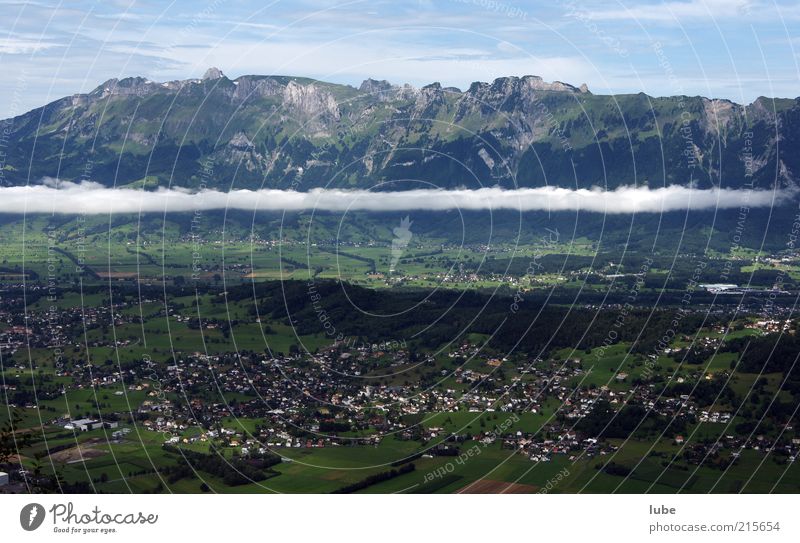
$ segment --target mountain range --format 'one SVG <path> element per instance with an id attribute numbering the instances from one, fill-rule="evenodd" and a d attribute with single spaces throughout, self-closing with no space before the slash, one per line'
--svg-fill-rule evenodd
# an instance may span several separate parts
<path id="1" fill-rule="evenodd" d="M 614 188 L 623 185 L 679 185 L 768 188 L 797 186 L 800 172 L 800 99 L 759 98 L 745 106 L 726 100 L 684 96 L 652 97 L 645 94 L 595 95 L 587 87 L 546 81 L 535 76 L 497 78 L 492 83 L 474 82 L 466 91 L 434 83 L 420 88 L 367 79 L 358 88 L 299 77 L 245 75 L 232 80 L 213 67 L 202 78 L 160 83 L 140 77 L 108 80 L 89 93 L 68 96 L 2 123 L 3 151 L 0 186 L 35 184 L 47 178 L 96 182 L 109 186 L 177 186 L 191 188 L 292 188 L 335 187 L 403 190 L 412 188 L 501 186 L 506 188 L 545 186 Z"/>

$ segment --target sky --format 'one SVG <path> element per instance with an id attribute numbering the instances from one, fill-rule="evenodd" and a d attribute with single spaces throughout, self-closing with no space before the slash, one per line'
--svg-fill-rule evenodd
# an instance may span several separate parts
<path id="1" fill-rule="evenodd" d="M 218 67 L 231 78 L 247 74 L 270 74 L 304 76 L 357 86 L 367 77 L 421 86 L 435 81 L 464 89 L 473 81 L 489 81 L 502 76 L 536 75 L 577 85 L 584 83 L 596 94 L 645 92 L 651 95 L 700 95 L 748 103 L 759 96 L 800 97 L 800 2 L 780 0 L 552 0 L 544 1 L 490 0 L 327 1 L 315 0 L 166 0 L 42 1 L 1 3 L 0 44 L 0 118 L 12 117 L 66 95 L 88 92 L 110 78 L 139 75 L 157 81 L 200 77 L 210 65 Z"/>

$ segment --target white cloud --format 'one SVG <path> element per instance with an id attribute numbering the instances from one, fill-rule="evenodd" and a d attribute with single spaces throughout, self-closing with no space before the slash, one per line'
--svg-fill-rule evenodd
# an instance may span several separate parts
<path id="1" fill-rule="evenodd" d="M 10 37 L 0 41 L 0 54 L 29 54 L 56 46 L 56 44 L 40 40 L 20 38 L 11 38 Z"/>
<path id="2" fill-rule="evenodd" d="M 59 183 L 57 189 L 50 180 L 41 185 L 0 188 L 0 213 L 22 213 L 99 214 L 153 212 L 183 212 L 199 210 L 230 209 L 253 211 L 293 211 L 314 209 L 332 211 L 360 210 L 377 211 L 427 210 L 432 211 L 453 209 L 470 210 L 571 211 L 578 210 L 610 214 L 657 213 L 670 211 L 738 208 L 744 205 L 752 208 L 773 206 L 794 198 L 797 191 L 759 191 L 724 189 L 701 190 L 680 186 L 673 186 L 653 189 L 645 187 L 622 187 L 612 191 L 597 189 L 571 189 L 550 187 L 509 190 L 498 188 L 443 190 L 416 190 L 393 192 L 376 192 L 364 190 L 322 189 L 301 192 L 272 189 L 194 192 L 179 188 L 146 191 L 126 188 L 108 188 L 96 183 Z"/>

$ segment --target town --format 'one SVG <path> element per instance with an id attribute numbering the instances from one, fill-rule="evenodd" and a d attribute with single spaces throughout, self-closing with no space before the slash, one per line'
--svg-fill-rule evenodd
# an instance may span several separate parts
<path id="1" fill-rule="evenodd" d="M 560 349 L 543 356 L 519 352 L 504 354 L 476 334 L 434 349 L 422 348 L 404 338 L 372 341 L 354 337 L 333 341 L 304 336 L 281 350 L 230 347 L 254 326 L 269 334 L 282 325 L 236 311 L 237 319 L 203 318 L 225 306 L 218 296 L 171 298 L 168 305 L 156 296 L 137 298 L 119 292 L 118 301 L 89 294 L 82 303 L 66 308 L 70 296 L 63 292 L 53 300 L 45 296 L 21 313 L 15 306 L 24 302 L 10 294 L 0 314 L 0 347 L 3 359 L 3 393 L 10 411 L 21 411 L 27 424 L 40 428 L 43 435 L 59 436 L 65 445 L 52 445 L 51 439 L 32 448 L 53 470 L 97 462 L 113 451 L 145 440 L 171 452 L 185 449 L 200 454 L 216 450 L 241 460 L 271 458 L 287 466 L 303 458 L 304 451 L 331 449 L 393 451 L 392 462 L 438 463 L 462 454 L 476 444 L 532 465 L 549 463 L 595 465 L 609 476 L 628 476 L 636 470 L 617 461 L 633 443 L 654 443 L 648 454 L 670 468 L 727 470 L 745 455 L 769 455 L 774 463 L 793 464 L 800 448 L 791 417 L 753 400 L 767 396 L 776 378 L 737 373 L 737 358 L 726 354 L 726 338 L 795 334 L 794 319 L 741 315 L 735 327 L 715 326 L 678 336 L 662 351 L 640 352 L 621 342 L 584 350 Z M 24 460 L 5 489 L 25 487 L 33 470 Z M 752 405 L 769 417 L 771 424 L 751 424 Z M 147 478 L 161 469 L 157 466 L 136 472 Z M 172 345 L 162 340 L 165 324 L 173 337 Z M 109 475 L 95 480 L 102 487 Z"/>

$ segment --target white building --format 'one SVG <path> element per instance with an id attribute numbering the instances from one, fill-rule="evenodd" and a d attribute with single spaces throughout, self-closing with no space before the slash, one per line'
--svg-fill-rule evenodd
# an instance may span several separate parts
<path id="1" fill-rule="evenodd" d="M 65 429 L 72 430 L 77 429 L 81 431 L 89 431 L 100 428 L 118 428 L 118 422 L 103 422 L 93 419 L 78 419 L 73 421 L 72 421 L 64 426 Z"/>

